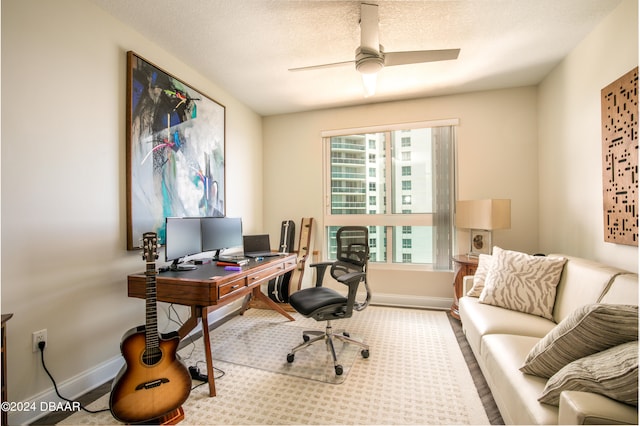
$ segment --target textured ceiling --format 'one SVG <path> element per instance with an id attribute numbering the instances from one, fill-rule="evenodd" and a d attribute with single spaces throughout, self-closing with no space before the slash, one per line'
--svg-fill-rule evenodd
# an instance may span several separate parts
<path id="1" fill-rule="evenodd" d="M 379 73 L 376 94 L 365 99 L 360 75 L 353 65 L 292 73 L 289 68 L 353 60 L 360 41 L 359 25 L 360 1 L 282 0 L 91 0 L 219 85 L 261 115 L 268 115 L 334 107 L 536 84 L 619 4 L 621 0 L 508 0 L 372 1 L 379 5 L 380 43 L 389 51 L 461 48 L 459 58 L 453 61 L 386 67 Z"/>

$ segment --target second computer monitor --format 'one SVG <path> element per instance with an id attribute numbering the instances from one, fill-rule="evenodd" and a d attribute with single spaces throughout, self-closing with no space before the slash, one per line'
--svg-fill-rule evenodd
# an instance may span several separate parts
<path id="1" fill-rule="evenodd" d="M 219 252 L 221 250 L 233 247 L 242 246 L 243 242 L 242 235 L 242 223 L 241 218 L 219 217 L 201 217 L 202 246 L 202 251 L 214 251 Z"/>

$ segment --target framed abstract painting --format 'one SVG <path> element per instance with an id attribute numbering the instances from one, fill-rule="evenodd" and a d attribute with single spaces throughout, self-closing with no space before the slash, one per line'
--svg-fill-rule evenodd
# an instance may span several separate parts
<path id="1" fill-rule="evenodd" d="M 225 107 L 129 50 L 127 57 L 127 249 L 132 250 L 140 247 L 143 232 L 157 232 L 160 245 L 165 243 L 165 218 L 191 216 L 225 216 Z"/>

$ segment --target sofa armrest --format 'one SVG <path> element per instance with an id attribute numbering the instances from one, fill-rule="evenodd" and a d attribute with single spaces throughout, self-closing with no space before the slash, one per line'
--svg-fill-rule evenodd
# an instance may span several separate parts
<path id="1" fill-rule="evenodd" d="M 558 424 L 575 424 L 579 425 L 588 424 L 627 424 L 638 425 L 638 412 L 636 407 L 624 404 L 601 395 L 589 392 L 571 391 L 565 391 L 560 394 Z"/>
<path id="2" fill-rule="evenodd" d="M 468 275 L 470 276 L 464 276 L 463 279 L 462 292 L 462 296 L 466 296 L 468 292 L 473 286 L 473 282 L 474 276 L 472 275 Z"/>

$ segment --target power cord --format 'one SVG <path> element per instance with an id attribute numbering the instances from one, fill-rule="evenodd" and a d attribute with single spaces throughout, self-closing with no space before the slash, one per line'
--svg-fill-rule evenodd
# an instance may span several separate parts
<path id="1" fill-rule="evenodd" d="M 89 413 L 93 414 L 102 413 L 100 412 L 110 411 L 108 408 L 99 410 L 92 410 L 88 409 L 78 402 L 67 398 L 62 396 L 59 392 L 57 385 L 53 377 L 47 368 L 44 359 L 44 350 L 46 345 L 45 342 L 41 341 L 38 344 L 38 348 L 40 349 L 41 361 L 43 368 L 50 379 L 54 387 L 55 392 L 59 398 L 70 403 L 78 404 L 81 409 Z"/>

